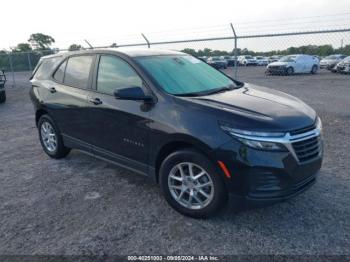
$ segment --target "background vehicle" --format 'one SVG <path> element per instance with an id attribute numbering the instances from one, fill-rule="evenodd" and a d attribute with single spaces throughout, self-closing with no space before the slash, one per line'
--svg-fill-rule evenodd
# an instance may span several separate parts
<path id="1" fill-rule="evenodd" d="M 201 56 L 203 57 L 198 57 L 198 59 L 203 60 L 201 61 L 207 62 L 208 57 L 206 56 Z"/>
<path id="2" fill-rule="evenodd" d="M 6 82 L 6 76 L 3 70 L 0 70 L 0 103 L 4 103 L 6 100 L 5 84 Z"/>
<path id="3" fill-rule="evenodd" d="M 269 63 L 275 62 L 279 60 L 282 56 L 280 55 L 273 55 L 275 56 L 270 56 L 269 59 Z"/>
<path id="4" fill-rule="evenodd" d="M 256 60 L 253 56 L 249 55 L 243 55 L 238 57 L 238 61 L 239 65 L 246 66 L 253 65 L 257 65 L 257 61 Z"/>
<path id="5" fill-rule="evenodd" d="M 338 63 L 331 69 L 332 72 L 345 73 L 350 73 L 350 56 L 349 56 L 345 58 Z"/>
<path id="6" fill-rule="evenodd" d="M 346 55 L 338 54 L 334 54 L 336 55 L 331 55 L 324 58 L 320 61 L 320 68 L 329 69 L 327 70 L 332 70 L 336 65 L 338 63 L 345 58 L 346 58 Z"/>
<path id="7" fill-rule="evenodd" d="M 213 56 L 215 57 L 210 57 L 207 59 L 207 63 L 214 67 L 214 68 L 219 69 L 226 69 L 228 65 L 227 61 L 221 58 L 221 57 Z"/>
<path id="8" fill-rule="evenodd" d="M 295 73 L 309 73 L 313 74 L 317 73 L 317 72 L 319 68 L 319 61 L 316 57 L 308 55 L 304 55 L 301 54 L 297 55 L 290 55 L 282 57 L 279 61 L 271 63 L 267 66 L 267 73 L 274 74 L 282 74 L 291 75 Z"/>
<path id="9" fill-rule="evenodd" d="M 254 57 L 256 61 L 258 66 L 264 66 L 268 65 L 269 61 L 267 57 L 259 56 L 255 56 L 257 57 Z"/>
<path id="10" fill-rule="evenodd" d="M 221 56 L 220 58 L 226 61 L 227 62 L 227 66 L 234 66 L 235 61 L 235 57 L 233 56 Z"/>

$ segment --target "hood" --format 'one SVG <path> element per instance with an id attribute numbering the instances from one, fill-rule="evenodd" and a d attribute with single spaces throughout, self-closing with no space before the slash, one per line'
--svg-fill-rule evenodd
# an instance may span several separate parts
<path id="1" fill-rule="evenodd" d="M 336 63 L 340 61 L 336 59 L 323 59 L 319 62 L 322 64 L 325 64 Z"/>
<path id="2" fill-rule="evenodd" d="M 304 128 L 314 124 L 316 117 L 316 113 L 313 109 L 297 98 L 275 90 L 245 83 L 244 87 L 230 91 L 220 93 L 206 96 L 199 97 L 185 98 L 208 109 L 214 109 L 213 112 L 219 121 L 223 121 L 233 125 L 236 128 L 260 131 L 273 131 L 277 132 L 284 131 L 289 131 Z"/>

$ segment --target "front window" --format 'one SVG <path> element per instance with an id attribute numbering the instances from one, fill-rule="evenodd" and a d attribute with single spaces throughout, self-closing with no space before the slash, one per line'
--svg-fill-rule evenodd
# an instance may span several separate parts
<path id="1" fill-rule="evenodd" d="M 278 61 L 283 62 L 295 62 L 297 58 L 296 56 L 286 56 L 284 57 L 283 57 Z"/>
<path id="2" fill-rule="evenodd" d="M 117 57 L 108 55 L 102 55 L 100 59 L 99 64 L 97 78 L 97 90 L 100 92 L 112 95 L 116 89 L 131 87 L 142 87 L 142 80 L 137 74 L 131 67 L 131 66 L 121 59 Z"/>
<path id="3" fill-rule="evenodd" d="M 186 55 L 169 55 L 165 56 L 152 56 L 135 58 L 141 65 L 154 79 L 165 92 L 175 95 L 186 95 L 195 94 L 199 95 L 209 93 L 222 88 L 232 88 L 237 87 L 235 82 L 209 65 L 196 58 Z"/>

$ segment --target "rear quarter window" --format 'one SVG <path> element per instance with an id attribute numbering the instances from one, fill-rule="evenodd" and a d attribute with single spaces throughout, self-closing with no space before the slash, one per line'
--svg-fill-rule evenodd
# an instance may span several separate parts
<path id="1" fill-rule="evenodd" d="M 51 58 L 43 58 L 41 62 L 39 62 L 39 64 L 38 68 L 34 73 L 33 78 L 39 80 L 48 79 L 53 71 L 56 65 L 60 62 L 61 58 L 62 57 L 53 57 Z"/>

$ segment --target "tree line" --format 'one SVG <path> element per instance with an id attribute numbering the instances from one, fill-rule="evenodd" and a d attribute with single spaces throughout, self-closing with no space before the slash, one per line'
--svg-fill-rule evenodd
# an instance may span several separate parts
<path id="1" fill-rule="evenodd" d="M 51 48 L 52 44 L 56 42 L 52 36 L 41 33 L 31 34 L 27 42 L 20 43 L 13 47 L 10 52 L 4 50 L 0 50 L 0 70 L 11 71 L 11 63 L 13 71 L 20 71 L 33 70 L 33 69 L 39 60 L 41 56 L 52 54 L 59 51 Z M 335 48 L 331 45 L 303 45 L 305 46 L 292 47 L 282 50 L 273 50 L 265 52 L 258 52 L 244 48 L 243 49 L 239 48 L 236 51 L 237 55 L 267 56 L 278 55 L 303 54 L 322 56 L 327 56 L 333 54 L 342 54 L 350 56 L 350 45 L 346 45 L 341 48 Z M 207 48 L 197 50 L 189 48 L 186 48 L 181 51 L 197 57 L 208 56 L 233 56 L 235 52 L 234 51 L 214 50 Z M 70 51 L 79 50 L 83 48 L 81 45 L 75 44 L 71 44 L 68 49 Z"/>

